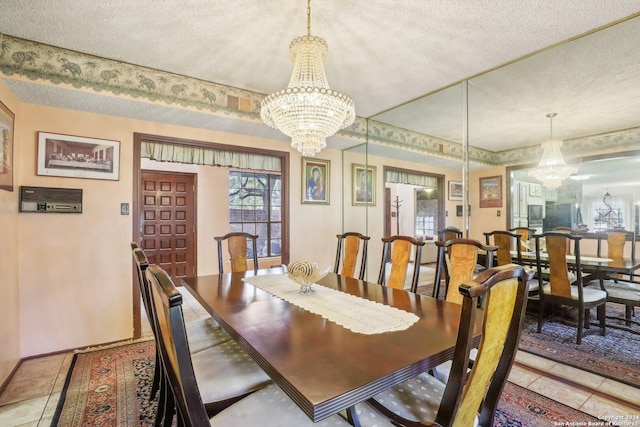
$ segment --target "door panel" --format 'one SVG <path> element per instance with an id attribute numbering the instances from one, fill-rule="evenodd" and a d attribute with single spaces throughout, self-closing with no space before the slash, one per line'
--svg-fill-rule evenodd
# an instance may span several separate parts
<path id="1" fill-rule="evenodd" d="M 177 285 L 181 284 L 179 278 L 195 274 L 195 175 L 191 174 L 165 173 L 151 172 L 142 171 L 142 193 L 140 223 L 141 246 L 152 264 L 156 264 L 165 269 Z"/>

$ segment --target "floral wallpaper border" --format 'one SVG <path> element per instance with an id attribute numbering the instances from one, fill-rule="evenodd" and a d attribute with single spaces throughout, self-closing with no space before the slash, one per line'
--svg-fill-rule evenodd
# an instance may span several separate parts
<path id="1" fill-rule="evenodd" d="M 193 108 L 219 115 L 233 116 L 243 120 L 260 121 L 260 104 L 265 95 L 239 89 L 185 76 L 86 54 L 7 35 L 0 34 L 1 45 L 0 58 L 0 72 L 8 78 L 20 76 L 54 85 L 67 84 L 79 89 L 89 89 L 99 92 L 105 92 L 114 96 L 127 96 L 152 102 L 187 108 Z M 369 142 L 454 160 L 463 160 L 463 149 L 461 144 L 403 129 L 379 122 L 369 120 Z M 640 127 L 608 134 L 564 141 L 563 152 L 567 160 L 586 152 L 615 152 L 640 148 Z M 526 147 L 498 152 L 493 152 L 476 147 L 469 146 L 469 162 L 490 165 L 502 165 L 531 163 L 531 159 L 540 159 L 540 146 Z M 366 142 L 367 119 L 358 118 L 350 127 L 339 132 L 342 136 Z"/>

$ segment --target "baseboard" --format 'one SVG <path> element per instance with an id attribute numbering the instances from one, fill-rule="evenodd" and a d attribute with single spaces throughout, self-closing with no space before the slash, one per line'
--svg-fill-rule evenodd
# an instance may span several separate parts
<path id="1" fill-rule="evenodd" d="M 4 392 L 13 377 L 22 363 L 24 359 L 19 359 L 15 367 L 14 367 L 0 387 L 0 396 Z"/>

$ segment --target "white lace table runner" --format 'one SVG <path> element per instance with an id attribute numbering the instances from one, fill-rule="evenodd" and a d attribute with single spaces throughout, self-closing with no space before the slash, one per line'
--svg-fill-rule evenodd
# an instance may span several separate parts
<path id="1" fill-rule="evenodd" d="M 299 293 L 300 286 L 294 281 L 283 275 L 274 274 L 245 277 L 244 281 L 290 303 L 342 326 L 354 332 L 368 335 L 402 330 L 406 329 L 419 319 L 415 314 L 319 285 L 313 285 L 314 293 L 308 294 Z"/>

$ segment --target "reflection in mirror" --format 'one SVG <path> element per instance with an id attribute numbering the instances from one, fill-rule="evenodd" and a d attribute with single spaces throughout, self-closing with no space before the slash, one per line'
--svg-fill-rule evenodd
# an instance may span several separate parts
<path id="1" fill-rule="evenodd" d="M 640 180 L 635 172 L 640 166 L 640 152 L 635 152 L 618 153 L 605 157 L 601 156 L 581 159 L 577 166 L 579 171 L 563 182 L 558 189 L 550 190 L 543 187 L 538 181 L 528 176 L 529 168 L 510 168 L 509 173 L 512 194 L 511 211 L 511 227 L 526 226 L 536 228 L 538 232 L 551 230 L 557 227 L 567 227 L 583 233 L 596 233 L 611 229 L 621 229 L 639 233 Z"/>
<path id="2" fill-rule="evenodd" d="M 640 36 L 640 16 L 635 17 L 528 57 L 472 79 L 469 85 L 469 123 L 470 145 L 490 149 L 497 164 L 526 165 L 506 168 L 508 227 L 529 226 L 541 231 L 563 226 L 588 232 L 585 236 L 604 229 L 621 228 L 638 232 L 636 181 L 637 154 L 627 152 L 640 148 L 640 53 L 636 43 Z M 527 175 L 528 168 L 535 167 L 542 153 L 541 143 L 549 137 L 549 123 L 545 116 L 550 113 L 558 113 L 553 129 L 554 137 L 563 140 L 562 153 L 567 163 L 578 167 L 578 172 L 568 179 L 555 191 L 544 188 L 541 182 Z"/>
<path id="3" fill-rule="evenodd" d="M 589 174 L 584 170 L 596 154 L 619 158 L 621 151 L 640 150 L 640 49 L 636 48 L 640 35 L 640 16 L 636 15 L 611 26 L 544 50 L 472 78 L 464 82 L 424 96 L 370 118 L 366 159 L 348 160 L 376 166 L 377 203 L 367 208 L 367 231 L 373 245 L 377 244 L 384 233 L 398 232 L 387 226 L 384 191 L 387 187 L 384 174 L 385 167 L 419 171 L 444 176 L 444 187 L 438 194 L 445 204 L 443 225 L 464 228 L 463 219 L 454 214 L 463 201 L 449 193 L 450 183 L 463 182 L 463 138 L 468 135 L 469 181 L 464 183 L 472 213 L 469 219 L 469 238 L 482 239 L 482 232 L 529 224 L 530 218 L 540 230 L 544 229 L 548 201 L 566 205 L 575 224 L 591 231 L 615 224 L 611 219 L 596 222 L 594 218 L 603 218 L 597 205 L 611 205 L 612 211 L 622 215 L 615 221 L 629 230 L 637 230 L 636 194 L 621 182 L 632 181 L 636 165 L 625 163 L 614 166 L 616 173 L 628 175 L 618 180 L 612 178 L 612 172 L 583 181 L 565 180 L 554 196 L 531 178 L 517 175 L 517 169 L 536 166 L 541 154 L 541 144 L 549 135 L 548 113 L 557 113 L 553 135 L 563 140 L 562 153 L 567 163 L 576 165 L 580 159 L 578 176 Z M 503 175 L 503 203 L 501 207 L 479 208 L 479 178 Z M 344 209 L 353 209 L 348 191 Z M 350 179 L 349 164 L 345 164 L 345 179 Z M 372 258 L 380 251 L 372 245 Z M 411 193 L 401 199 L 418 199 Z M 467 110 L 463 109 L 463 98 L 467 99 Z M 403 212 L 415 212 L 414 207 Z"/>

